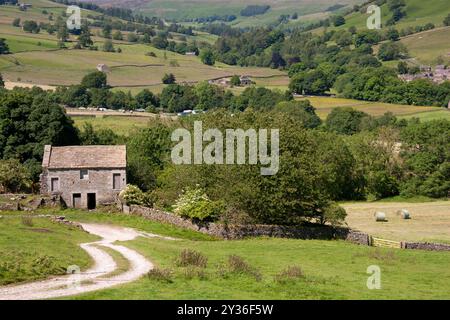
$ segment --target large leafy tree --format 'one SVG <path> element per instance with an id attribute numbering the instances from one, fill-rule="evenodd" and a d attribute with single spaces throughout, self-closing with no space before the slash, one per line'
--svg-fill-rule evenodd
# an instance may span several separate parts
<path id="1" fill-rule="evenodd" d="M 71 145 L 79 143 L 78 132 L 74 126 L 72 120 L 68 117 L 60 106 L 51 102 L 46 93 L 39 89 L 32 89 L 34 90 L 17 89 L 0 94 L 0 158 L 7 159 L 16 159 L 25 164 L 31 171 L 35 181 L 40 171 L 40 164 L 45 144 L 57 145 Z"/>

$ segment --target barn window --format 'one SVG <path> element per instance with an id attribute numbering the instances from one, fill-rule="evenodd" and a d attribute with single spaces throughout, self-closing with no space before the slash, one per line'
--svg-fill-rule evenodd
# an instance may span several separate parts
<path id="1" fill-rule="evenodd" d="M 80 173 L 80 179 L 83 180 L 88 180 L 89 178 L 89 174 L 88 170 L 81 170 Z"/>
<path id="2" fill-rule="evenodd" d="M 121 189 L 121 174 L 113 174 L 113 188 L 114 190 L 118 190 Z"/>
<path id="3" fill-rule="evenodd" d="M 52 192 L 59 191 L 59 178 L 51 178 L 51 190 Z"/>

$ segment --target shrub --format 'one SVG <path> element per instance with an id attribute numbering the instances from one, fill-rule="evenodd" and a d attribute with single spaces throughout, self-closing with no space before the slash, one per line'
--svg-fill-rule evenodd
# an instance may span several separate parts
<path id="1" fill-rule="evenodd" d="M 211 201 L 206 194 L 203 189 L 199 188 L 192 189 L 188 187 L 185 192 L 178 198 L 174 207 L 174 212 L 180 216 L 194 220 L 207 221 L 213 221 L 217 219 L 224 211 L 225 207 L 223 201 Z"/>
<path id="2" fill-rule="evenodd" d="M 285 283 L 292 280 L 296 280 L 300 278 L 304 277 L 303 273 L 300 267 L 296 266 L 289 266 L 275 276 L 275 281 L 279 283 Z"/>
<path id="3" fill-rule="evenodd" d="M 147 275 L 149 279 L 150 279 L 162 282 L 171 283 L 173 282 L 172 277 L 173 273 L 172 270 L 168 269 L 165 269 L 155 268 L 151 270 L 150 270 Z"/>
<path id="4" fill-rule="evenodd" d="M 29 227 L 33 227 L 34 223 L 33 225 L 33 220 L 31 216 L 22 216 L 21 220 L 22 224 Z"/>
<path id="5" fill-rule="evenodd" d="M 206 268 L 208 260 L 208 258 L 201 253 L 197 251 L 188 249 L 184 249 L 180 254 L 180 255 L 176 261 L 176 265 L 180 267 L 194 266 L 202 268 Z"/>
<path id="6" fill-rule="evenodd" d="M 335 203 L 331 203 L 329 206 L 324 209 L 322 217 L 322 224 L 326 223 L 327 222 L 334 226 L 336 226 L 340 225 L 344 222 L 347 215 L 347 214 L 344 208 L 340 207 L 339 205 Z"/>
<path id="7" fill-rule="evenodd" d="M 228 257 L 227 266 L 228 272 L 236 274 L 249 275 L 255 278 L 256 281 L 261 281 L 262 279 L 262 275 L 259 270 L 253 267 L 249 264 L 241 257 L 237 255 L 231 255 Z"/>
<path id="8" fill-rule="evenodd" d="M 120 192 L 119 197 L 120 198 L 122 202 L 126 203 L 128 205 L 140 205 L 150 207 L 154 206 L 153 205 L 153 203 L 151 195 L 149 193 L 145 193 L 136 186 L 132 185 L 127 185 L 125 189 Z"/>
<path id="9" fill-rule="evenodd" d="M 12 160 L 0 160 L 0 192 L 15 192 L 27 191 L 31 188 L 32 180 L 29 172 L 25 166 L 21 164 L 18 160 L 10 159 Z"/>
<path id="10" fill-rule="evenodd" d="M 205 270 L 197 268 L 198 267 L 189 266 L 184 269 L 183 274 L 185 278 L 191 280 L 189 279 L 198 278 L 202 280 L 203 280 L 207 279 L 207 275 L 205 271 Z"/>

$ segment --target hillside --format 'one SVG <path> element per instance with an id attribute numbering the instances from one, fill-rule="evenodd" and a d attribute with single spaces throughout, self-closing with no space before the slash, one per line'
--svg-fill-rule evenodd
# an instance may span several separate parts
<path id="1" fill-rule="evenodd" d="M 225 1 L 213 0 L 195 0 L 191 1 L 175 0 L 129 0 L 125 1 L 113 0 L 82 0 L 86 2 L 92 2 L 106 6 L 121 6 L 134 9 L 138 12 L 148 16 L 157 16 L 169 19 L 175 19 L 179 20 L 188 19 L 203 18 L 218 15 L 222 16 L 227 15 L 234 15 L 238 18 L 230 24 L 240 27 L 248 27 L 258 25 L 266 25 L 274 22 L 282 15 L 297 13 L 300 17 L 304 16 L 317 15 L 323 16 L 324 11 L 338 4 L 343 6 L 357 4 L 364 2 L 363 0 L 290 0 L 251 0 L 243 2 L 238 0 Z M 240 12 L 248 5 L 270 5 L 270 9 L 265 14 L 251 17 L 241 17 Z"/>
<path id="2" fill-rule="evenodd" d="M 395 27 L 399 29 L 409 27 L 414 27 L 418 25 L 424 25 L 431 22 L 437 26 L 442 26 L 444 18 L 450 13 L 450 4 L 448 0 L 430 0 L 426 1 L 418 0 L 405 0 L 406 6 L 405 8 L 406 16 L 396 23 Z M 359 29 L 363 29 L 367 28 L 366 23 L 368 15 L 366 13 L 355 12 L 345 17 L 347 22 L 343 25 L 338 27 L 331 27 L 328 29 L 347 29 L 353 26 Z M 389 11 L 387 4 L 381 6 L 382 16 L 382 24 L 385 25 L 392 15 Z"/>
<path id="3" fill-rule="evenodd" d="M 97 28 L 92 28 L 92 39 L 94 43 L 100 50 L 75 50 L 71 47 L 75 44 L 76 36 L 70 36 L 66 49 L 59 49 L 58 42 L 55 34 L 51 35 L 42 30 L 38 33 L 26 33 L 21 28 L 12 26 L 13 19 L 19 18 L 23 21 L 32 20 L 39 22 L 48 22 L 48 14 L 44 14 L 43 10 L 51 12 L 56 16 L 65 11 L 65 6 L 46 0 L 30 0 L 33 7 L 24 12 L 20 10 L 15 6 L 2 6 L 0 13 L 0 32 L 1 38 L 5 38 L 12 54 L 0 56 L 0 72 L 4 77 L 6 81 L 40 85 L 64 85 L 77 84 L 85 74 L 94 70 L 98 64 L 105 64 L 112 69 L 108 76 L 110 84 L 115 87 L 130 88 L 151 87 L 152 91 L 159 92 L 162 88 L 161 79 L 165 73 L 173 73 L 180 82 L 197 82 L 237 74 L 245 74 L 257 77 L 285 76 L 284 72 L 263 68 L 247 68 L 233 67 L 222 64 L 208 66 L 202 63 L 197 56 L 187 56 L 173 52 L 156 49 L 151 45 L 115 40 L 113 42 L 116 49 L 121 49 L 121 54 L 101 51 L 105 39 L 97 34 L 101 31 Z M 204 33 L 199 33 L 192 36 L 187 36 L 188 41 L 214 41 L 214 36 Z M 99 14 L 88 10 L 83 10 L 82 16 L 93 15 Z M 153 56 L 149 56 L 149 52 L 153 52 Z M 173 34 L 173 38 L 180 35 Z"/>

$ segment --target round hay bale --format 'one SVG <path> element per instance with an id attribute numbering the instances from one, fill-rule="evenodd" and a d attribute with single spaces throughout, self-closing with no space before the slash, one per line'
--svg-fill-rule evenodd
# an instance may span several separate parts
<path id="1" fill-rule="evenodd" d="M 386 214 L 383 212 L 376 212 L 374 216 L 377 223 L 378 222 L 384 222 L 388 221 L 386 219 Z"/>
<path id="2" fill-rule="evenodd" d="M 397 212 L 397 216 L 398 214 L 401 218 L 406 220 L 411 219 L 411 217 L 410 212 L 406 209 L 402 209 Z"/>

